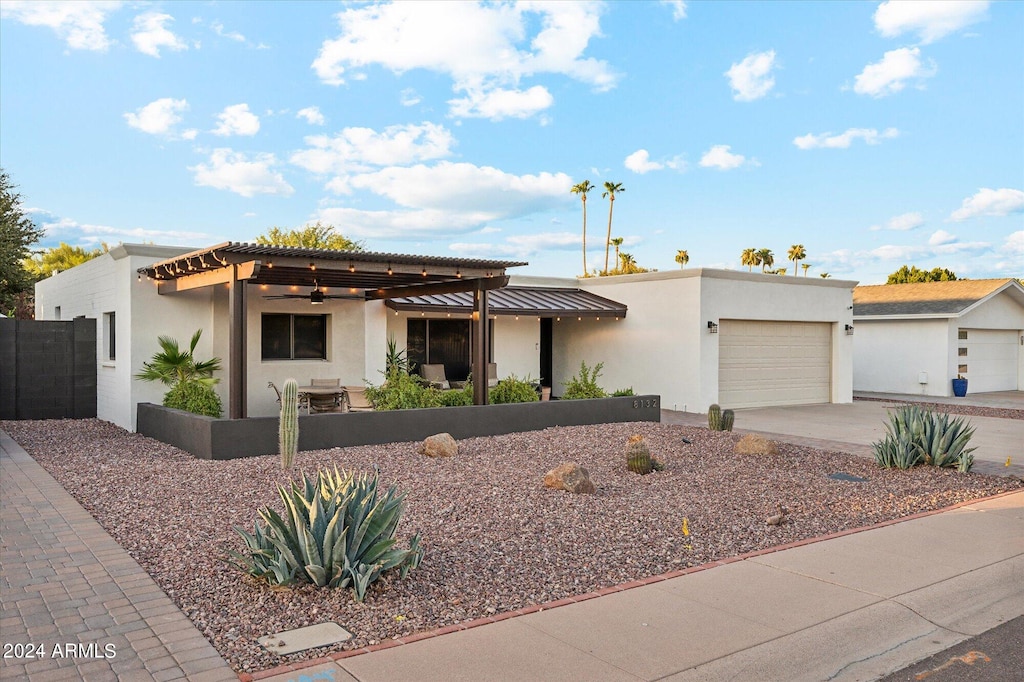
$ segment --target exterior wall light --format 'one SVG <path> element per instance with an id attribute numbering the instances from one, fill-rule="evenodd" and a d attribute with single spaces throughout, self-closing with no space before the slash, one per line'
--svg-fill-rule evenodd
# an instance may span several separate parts
<path id="1" fill-rule="evenodd" d="M 714 334 L 718 334 L 718 324 L 713 321 L 708 321 L 707 325 L 709 333 Z"/>
<path id="2" fill-rule="evenodd" d="M 847 335 L 853 335 L 854 333 L 854 328 L 851 324 L 846 324 L 845 327 L 845 331 Z"/>

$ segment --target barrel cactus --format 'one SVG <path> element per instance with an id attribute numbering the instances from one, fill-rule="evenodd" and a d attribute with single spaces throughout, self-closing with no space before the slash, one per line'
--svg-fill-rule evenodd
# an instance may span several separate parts
<path id="1" fill-rule="evenodd" d="M 722 412 L 721 423 L 721 430 L 726 431 L 732 431 L 735 419 L 734 411 L 730 409 L 727 409 Z"/>
<path id="2" fill-rule="evenodd" d="M 287 379 L 284 384 L 281 400 L 281 408 L 279 424 L 279 444 L 282 468 L 287 469 L 292 467 L 298 447 L 298 385 L 295 379 Z"/>
<path id="3" fill-rule="evenodd" d="M 715 431 L 722 430 L 722 412 L 720 406 L 717 404 L 713 404 L 709 407 L 708 414 L 708 421 L 709 429 Z"/>
<path id="4" fill-rule="evenodd" d="M 626 450 L 627 466 L 629 471 L 643 475 L 649 474 L 653 471 L 659 471 L 664 468 L 656 459 L 651 456 L 649 449 L 642 435 L 635 435 L 629 438 Z"/>

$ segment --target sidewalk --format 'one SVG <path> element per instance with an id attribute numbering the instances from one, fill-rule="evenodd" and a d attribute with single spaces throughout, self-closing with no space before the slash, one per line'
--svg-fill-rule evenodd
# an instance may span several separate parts
<path id="1" fill-rule="evenodd" d="M 31 659 L 23 649 L 2 652 L 19 656 L 0 658 L 0 680 L 166 680 L 185 679 L 201 682 L 237 680 L 237 675 L 152 579 L 52 477 L 4 433 L 0 432 L 0 609 L 0 630 L 3 646 L 33 644 Z"/>

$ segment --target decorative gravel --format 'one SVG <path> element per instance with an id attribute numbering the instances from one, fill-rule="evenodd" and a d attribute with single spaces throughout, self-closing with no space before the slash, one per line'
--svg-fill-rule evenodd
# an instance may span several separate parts
<path id="1" fill-rule="evenodd" d="M 912 404 L 937 412 L 973 416 L 990 417 L 1017 420 L 1024 420 L 1024 410 L 1013 408 L 1003 408 L 951 403 L 938 403 L 918 401 L 896 400 L 871 397 L 854 397 L 855 401 L 885 402 L 899 405 Z"/>
<path id="2" fill-rule="evenodd" d="M 417 529 L 423 534 L 424 562 L 404 582 L 394 577 L 377 582 L 362 605 L 354 602 L 349 590 L 271 589 L 222 562 L 225 547 L 242 548 L 232 525 L 251 527 L 258 506 L 281 507 L 275 486 L 297 477 L 298 470 L 284 474 L 275 455 L 214 463 L 197 459 L 177 449 L 97 420 L 0 422 L 1 426 L 73 495 L 148 572 L 237 670 L 250 672 L 546 602 L 756 550 L 930 510 L 1024 486 L 1020 480 L 919 467 L 907 472 L 879 469 L 869 460 L 780 443 L 778 456 L 735 455 L 732 449 L 739 435 L 681 426 L 643 423 L 554 428 L 541 431 L 463 440 L 456 458 L 431 460 L 416 453 L 416 442 L 299 453 L 296 467 L 310 471 L 326 466 L 363 470 L 380 469 L 382 481 L 409 493 L 399 532 L 402 544 Z M 255 641 L 262 635 L 333 620 L 355 634 L 351 642 L 284 657 L 269 654 Z M 598 491 L 593 495 L 575 495 L 541 487 L 544 473 L 567 460 L 586 466 Z M 623 452 L 629 435 L 641 433 L 666 470 L 645 476 L 628 473 Z M 789 521 L 777 527 L 765 524 L 780 503 L 789 509 Z M 863 477 L 867 482 L 845 482 L 827 477 L 836 471 Z M 682 534 L 683 518 L 688 518 L 689 536 Z"/>

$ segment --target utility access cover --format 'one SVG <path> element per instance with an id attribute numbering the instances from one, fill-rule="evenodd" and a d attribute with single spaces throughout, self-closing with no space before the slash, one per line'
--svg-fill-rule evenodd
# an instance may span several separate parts
<path id="1" fill-rule="evenodd" d="M 280 655 L 290 654 L 308 649 L 326 646 L 352 639 L 352 634 L 334 622 L 328 622 L 269 635 L 259 638 L 258 642 L 271 652 Z"/>
<path id="2" fill-rule="evenodd" d="M 838 472 L 829 475 L 829 478 L 837 480 L 853 482 L 867 482 L 868 479 L 849 474 L 842 472 Z"/>

